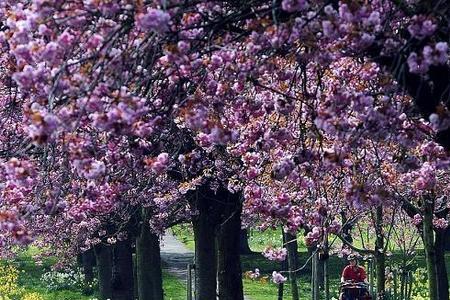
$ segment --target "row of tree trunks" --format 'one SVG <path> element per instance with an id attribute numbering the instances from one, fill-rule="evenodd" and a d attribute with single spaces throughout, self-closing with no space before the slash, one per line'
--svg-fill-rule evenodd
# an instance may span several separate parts
<path id="1" fill-rule="evenodd" d="M 147 222 L 144 221 L 140 228 L 139 234 L 136 239 L 136 258 L 135 262 L 136 270 L 136 275 L 134 274 L 131 240 L 119 241 L 113 245 L 98 245 L 94 248 L 97 268 L 99 287 L 99 298 L 102 300 L 135 300 L 135 285 L 137 285 L 137 295 L 139 300 L 163 300 L 163 295 L 161 265 L 160 254 L 159 237 L 151 232 Z"/>
<path id="2" fill-rule="evenodd" d="M 241 241 L 244 233 L 241 229 L 241 211 L 242 207 L 240 194 L 233 194 L 221 188 L 217 193 L 207 190 L 208 194 L 199 194 L 194 204 L 199 213 L 193 219 L 193 223 L 196 246 L 196 276 L 195 280 L 196 292 L 196 300 L 214 299 L 218 296 L 220 300 L 243 300 L 242 272 L 240 263 Z M 136 238 L 136 256 L 133 269 L 133 256 L 130 240 L 120 241 L 113 245 L 98 245 L 95 249 L 95 254 L 99 283 L 99 295 L 102 300 L 110 299 L 115 300 L 132 300 L 137 296 L 139 300 L 163 300 L 163 295 L 159 238 L 152 233 L 148 225 L 148 212 L 143 210 L 141 216 Z"/>

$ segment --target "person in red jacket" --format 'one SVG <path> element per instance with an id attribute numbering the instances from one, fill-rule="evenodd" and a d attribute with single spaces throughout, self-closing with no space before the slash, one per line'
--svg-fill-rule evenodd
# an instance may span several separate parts
<path id="1" fill-rule="evenodd" d="M 364 268 L 358 265 L 358 261 L 355 255 L 352 254 L 348 256 L 349 266 L 348 264 L 344 269 L 342 273 L 341 280 L 342 284 L 341 288 L 342 288 L 339 300 L 362 300 L 371 299 L 371 298 L 367 290 L 367 276 Z"/>
<path id="2" fill-rule="evenodd" d="M 352 254 L 348 256 L 349 265 L 347 265 L 344 269 L 342 273 L 341 282 L 347 282 L 349 281 L 355 283 L 361 283 L 366 282 L 367 276 L 364 268 L 360 266 L 358 266 L 358 261 L 356 256 Z"/>

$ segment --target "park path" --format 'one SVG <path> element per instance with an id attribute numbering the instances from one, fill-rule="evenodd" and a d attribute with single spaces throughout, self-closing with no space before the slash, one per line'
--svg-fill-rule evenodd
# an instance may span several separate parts
<path id="1" fill-rule="evenodd" d="M 186 284 L 187 280 L 187 264 L 193 264 L 194 258 L 194 253 L 183 244 L 182 242 L 178 241 L 170 231 L 166 231 L 166 232 L 161 242 L 161 250 L 162 268 L 182 281 Z"/>
<path id="2" fill-rule="evenodd" d="M 180 280 L 186 284 L 187 282 L 187 265 L 193 263 L 194 259 L 194 253 L 189 249 L 181 242 L 175 238 L 175 237 L 170 231 L 166 231 L 166 232 L 161 242 L 161 250 L 162 268 L 169 273 L 176 277 Z M 244 296 L 244 300 L 250 300 L 248 296 Z"/>

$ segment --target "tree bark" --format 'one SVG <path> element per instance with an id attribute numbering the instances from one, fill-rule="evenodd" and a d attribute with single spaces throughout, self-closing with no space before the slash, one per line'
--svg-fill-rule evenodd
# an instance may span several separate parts
<path id="1" fill-rule="evenodd" d="M 424 205 L 423 228 L 423 237 L 425 252 L 428 279 L 429 295 L 429 300 L 435 300 L 439 299 L 437 291 L 438 286 L 437 283 L 436 258 L 436 254 L 434 246 L 433 218 L 434 202 L 432 199 L 428 198 L 424 200 Z"/>
<path id="2" fill-rule="evenodd" d="M 232 194 L 226 190 L 218 194 L 222 203 L 224 203 L 222 211 L 221 226 L 219 227 L 217 239 L 218 271 L 218 290 L 219 300 L 244 300 L 243 293 L 242 274 L 240 258 L 241 215 L 241 206 L 239 194 Z"/>
<path id="3" fill-rule="evenodd" d="M 283 300 L 283 298 L 284 284 L 282 283 L 281 282 L 278 286 L 277 300 Z"/>
<path id="4" fill-rule="evenodd" d="M 240 254 L 251 254 L 254 252 L 250 249 L 248 239 L 248 230 L 246 229 L 241 229 L 240 232 L 240 244 L 239 242 L 240 248 Z"/>
<path id="5" fill-rule="evenodd" d="M 140 230 L 136 240 L 136 255 L 137 273 L 138 297 L 139 300 L 163 300 L 163 294 L 162 277 L 160 253 L 159 238 L 156 234 L 152 233 L 149 226 L 148 221 L 144 214 L 143 222 L 140 226 Z"/>
<path id="6" fill-rule="evenodd" d="M 82 262 L 84 277 L 84 293 L 88 295 L 90 295 L 93 293 L 93 289 L 92 284 L 95 278 L 94 271 L 95 260 L 96 260 L 93 249 L 90 249 L 82 253 Z"/>
<path id="7" fill-rule="evenodd" d="M 291 288 L 292 300 L 299 300 L 299 296 L 297 280 L 297 273 L 296 271 L 298 267 L 298 254 L 297 256 L 298 246 L 297 239 L 296 235 L 287 232 L 283 232 L 285 244 L 286 249 L 287 249 L 289 277 Z"/>
<path id="8" fill-rule="evenodd" d="M 383 207 L 380 205 L 376 210 L 376 222 L 375 226 L 376 238 L 375 252 L 376 272 L 377 297 L 377 299 L 385 299 L 385 283 L 386 279 L 385 274 L 385 263 L 386 265 L 384 246 L 385 248 L 383 229 L 382 230 L 383 220 Z"/>
<path id="9" fill-rule="evenodd" d="M 329 254 L 329 248 L 328 237 L 328 233 L 326 233 L 324 239 L 324 246 L 321 261 L 323 261 L 323 280 L 324 284 L 325 300 L 329 300 L 330 299 L 330 295 L 329 274 L 328 270 Z"/>
<path id="10" fill-rule="evenodd" d="M 445 251 L 445 238 L 446 230 L 439 230 L 436 234 L 435 242 L 436 264 L 437 283 L 438 287 L 438 299 L 450 299 L 449 292 L 449 286 L 447 270 L 446 266 Z"/>
<path id="11" fill-rule="evenodd" d="M 379 252 L 375 255 L 376 271 L 376 278 L 377 298 L 380 300 L 385 299 L 385 279 L 386 281 L 385 274 L 385 257 L 384 253 L 380 253 Z"/>
<path id="12" fill-rule="evenodd" d="M 133 270 L 132 259 L 132 253 L 131 244 L 129 240 L 119 241 L 113 246 L 113 266 L 112 287 L 113 291 L 112 300 L 133 300 L 134 296 Z"/>
<path id="13" fill-rule="evenodd" d="M 97 245 L 94 249 L 96 259 L 98 278 L 99 296 L 100 300 L 106 300 L 112 298 L 112 287 L 111 283 L 112 279 L 112 251 L 110 246 L 101 245 Z"/>
<path id="14" fill-rule="evenodd" d="M 133 259 L 133 282 L 135 283 L 134 286 L 134 297 L 135 299 L 139 299 L 138 292 L 138 286 L 137 269 L 137 258 L 136 253 L 133 253 L 132 257 Z"/>
<path id="15" fill-rule="evenodd" d="M 95 263 L 95 256 L 92 248 L 82 253 L 82 257 L 83 271 L 85 276 L 85 280 L 87 284 L 91 283 L 94 279 L 94 270 L 93 270 Z"/>
<path id="16" fill-rule="evenodd" d="M 194 217 L 192 222 L 193 224 L 195 243 L 195 300 L 216 299 L 216 258 L 215 235 L 215 223 L 211 214 L 210 202 L 204 197 L 198 195 L 195 201 L 195 203 L 198 213 L 198 215 Z"/>
<path id="17" fill-rule="evenodd" d="M 317 252 L 316 251 L 313 255 L 312 262 L 312 278 L 313 282 L 312 287 L 312 299 L 315 300 L 320 300 L 320 291 L 318 281 L 318 269 L 319 261 Z"/>

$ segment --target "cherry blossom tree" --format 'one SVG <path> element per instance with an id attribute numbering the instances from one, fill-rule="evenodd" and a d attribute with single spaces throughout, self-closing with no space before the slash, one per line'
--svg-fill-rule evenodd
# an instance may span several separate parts
<path id="1" fill-rule="evenodd" d="M 446 226 L 448 149 L 450 132 L 448 118 L 450 73 L 448 64 L 449 6 L 445 1 L 324 1 L 318 0 L 246 1 L 134 1 L 128 0 L 70 1 L 48 0 L 6 1 L 1 2 L 1 128 L 2 150 L 0 237 L 2 243 L 27 243 L 33 235 L 52 228 L 48 224 L 71 225 L 67 237 L 74 233 L 86 247 L 94 243 L 108 220 L 114 220 L 113 232 L 139 215 L 145 215 L 143 222 L 160 233 L 180 214 L 202 224 L 198 229 L 204 229 L 210 220 L 200 218 L 213 207 L 212 195 L 227 195 L 231 209 L 219 217 L 232 216 L 241 210 L 241 192 L 245 198 L 243 210 L 247 222 L 280 223 L 291 233 L 310 227 L 309 241 L 314 242 L 334 220 L 341 197 L 354 209 L 402 205 L 405 211 L 422 224 L 427 257 L 431 299 L 448 299 L 448 287 L 440 280 L 443 270 L 438 268 L 434 235 L 441 240 L 440 229 Z M 213 299 L 216 279 L 203 266 L 199 271 L 205 287 L 198 294 L 199 299 Z M 224 288 L 223 299 L 238 299 Z M 199 234 L 214 242 L 212 231 Z M 343 187 L 343 192 L 331 197 L 329 193 Z M 316 206 L 322 206 L 322 212 L 314 213 Z"/>

